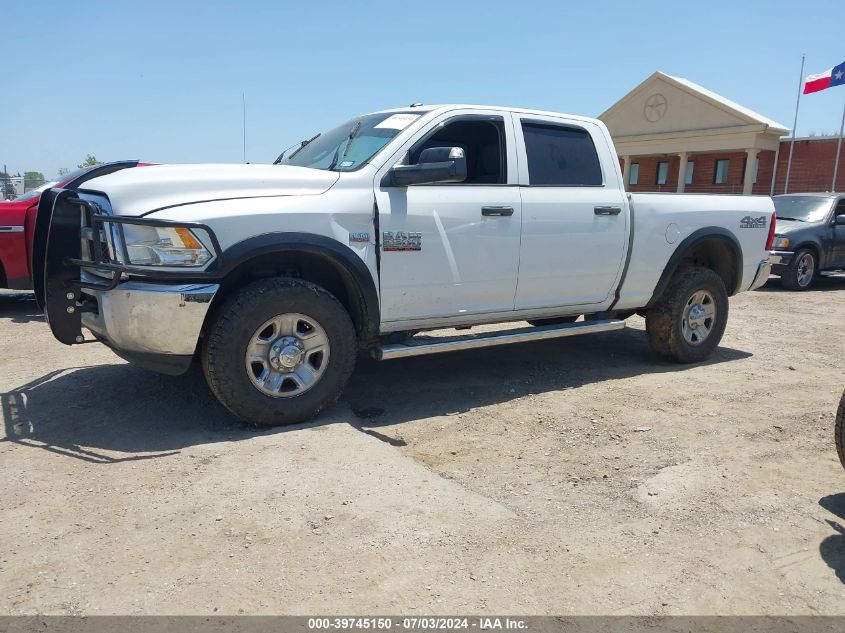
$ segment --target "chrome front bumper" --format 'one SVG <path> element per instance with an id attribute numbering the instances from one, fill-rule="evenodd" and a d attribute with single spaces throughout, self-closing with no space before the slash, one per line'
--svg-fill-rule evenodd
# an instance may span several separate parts
<path id="1" fill-rule="evenodd" d="M 134 362 L 139 359 L 154 359 L 161 356 L 191 358 L 194 354 L 202 326 L 212 301 L 220 284 L 161 284 L 135 281 L 118 284 L 113 290 L 98 290 L 86 289 L 82 292 L 96 300 L 97 310 L 93 312 L 84 312 L 81 316 L 82 326 L 86 328 L 120 355 Z"/>
<path id="2" fill-rule="evenodd" d="M 790 251 L 769 251 L 769 260 L 772 266 L 788 266 L 791 262 L 794 252 Z"/>
<path id="3" fill-rule="evenodd" d="M 767 281 L 772 271 L 772 265 L 771 258 L 768 258 L 761 261 L 758 266 L 757 272 L 751 285 L 748 290 L 754 290 L 764 285 Z"/>

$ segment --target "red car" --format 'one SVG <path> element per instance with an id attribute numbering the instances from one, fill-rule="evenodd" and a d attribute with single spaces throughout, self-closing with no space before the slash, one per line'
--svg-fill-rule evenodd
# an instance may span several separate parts
<path id="1" fill-rule="evenodd" d="M 124 168 L 145 165 L 136 161 L 120 161 L 81 169 L 65 176 L 62 180 L 47 183 L 9 202 L 0 202 L 0 288 L 19 289 L 32 289 L 32 253 L 36 214 L 42 191 L 54 187 L 78 187 L 86 181 Z"/>

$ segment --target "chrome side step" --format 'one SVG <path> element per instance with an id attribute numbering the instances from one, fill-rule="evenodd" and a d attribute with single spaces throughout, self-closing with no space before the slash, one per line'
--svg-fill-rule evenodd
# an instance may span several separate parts
<path id="1" fill-rule="evenodd" d="M 415 336 L 401 343 L 383 345 L 372 350 L 374 357 L 379 360 L 385 360 L 445 352 L 489 347 L 501 345 L 551 339 L 623 329 L 625 325 L 625 320 L 599 320 L 567 324 L 542 326 L 536 327 L 532 326 L 507 330 L 450 337 Z"/>

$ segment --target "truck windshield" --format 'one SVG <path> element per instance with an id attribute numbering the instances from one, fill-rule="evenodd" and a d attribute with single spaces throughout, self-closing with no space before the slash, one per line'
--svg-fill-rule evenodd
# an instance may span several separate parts
<path id="1" fill-rule="evenodd" d="M 422 113 L 418 112 L 397 112 L 370 114 L 352 119 L 329 131 L 322 133 L 281 160 L 279 164 L 337 171 L 351 171 L 357 169 L 371 160 L 390 140 L 420 117 Z"/>
<path id="2" fill-rule="evenodd" d="M 773 198 L 778 219 L 791 220 L 795 220 L 805 222 L 819 222 L 824 220 L 831 207 L 832 199 L 823 197 L 813 196 L 777 196 Z"/>

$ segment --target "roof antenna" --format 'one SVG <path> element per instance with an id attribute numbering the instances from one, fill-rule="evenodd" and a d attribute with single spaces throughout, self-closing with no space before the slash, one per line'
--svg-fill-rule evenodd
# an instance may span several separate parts
<path id="1" fill-rule="evenodd" d="M 423 105 L 423 103 L 419 102 L 415 102 L 409 105 L 411 106 L 408 107 L 419 107 Z"/>
<path id="2" fill-rule="evenodd" d="M 246 163 L 246 116 L 245 97 L 245 93 L 242 92 L 242 100 L 243 122 L 243 162 Z"/>

